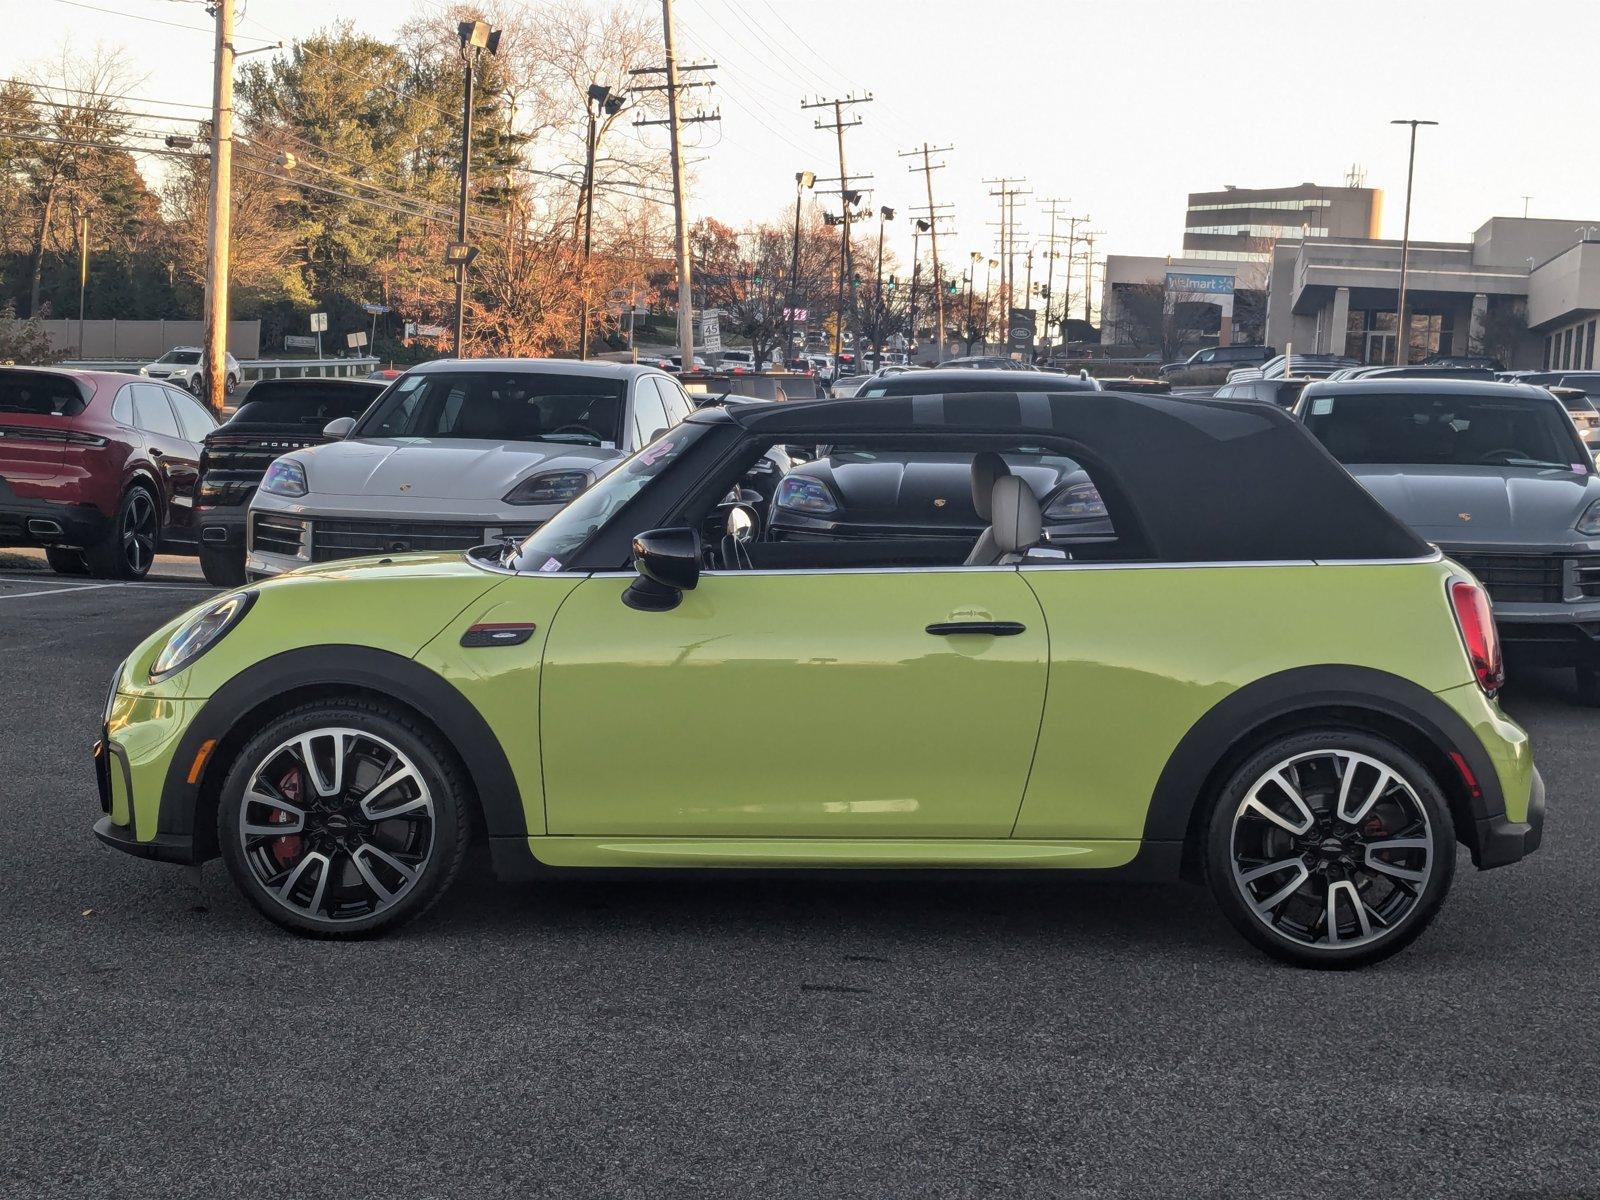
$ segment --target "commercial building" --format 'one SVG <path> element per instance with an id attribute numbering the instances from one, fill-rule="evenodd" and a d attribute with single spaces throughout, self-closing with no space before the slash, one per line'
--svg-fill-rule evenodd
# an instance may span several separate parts
<path id="1" fill-rule="evenodd" d="M 1155 341 L 1177 341 L 1258 342 L 1265 338 L 1266 293 L 1275 249 L 1308 237 L 1375 238 L 1382 210 L 1382 191 L 1363 187 L 1329 187 L 1305 182 L 1292 187 L 1250 188 L 1227 186 L 1223 190 L 1188 194 L 1182 254 L 1162 257 L 1113 255 L 1106 258 L 1102 287 L 1102 343 L 1137 347 Z M 1178 318 L 1163 321 L 1165 337 L 1157 337 L 1148 296 L 1153 286 L 1164 290 L 1167 306 L 1192 310 Z"/>
<path id="2" fill-rule="evenodd" d="M 1189 194 L 1183 241 L 1183 258 L 1192 259 L 1266 263 L 1276 242 L 1307 237 L 1374 238 L 1378 235 L 1382 206 L 1382 191 L 1363 187 L 1330 187 L 1307 183 L 1291 187 L 1267 188 L 1241 188 L 1229 185 L 1221 191 Z"/>
<path id="3" fill-rule="evenodd" d="M 1595 364 L 1596 325 L 1600 318 L 1600 222 L 1498 217 L 1486 221 L 1467 242 L 1412 241 L 1406 289 L 1411 362 L 1433 354 L 1489 353 L 1513 367 L 1590 368 Z M 1399 337 L 1396 314 L 1401 255 L 1399 240 L 1329 236 L 1276 245 L 1271 260 L 1265 335 L 1268 343 L 1313 352 L 1346 354 L 1368 363 L 1396 362 Z"/>

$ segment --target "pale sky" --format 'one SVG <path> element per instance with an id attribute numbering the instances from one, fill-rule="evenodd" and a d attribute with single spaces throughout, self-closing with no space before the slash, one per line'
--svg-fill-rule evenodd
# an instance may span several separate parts
<path id="1" fill-rule="evenodd" d="M 690 214 L 711 214 L 735 224 L 776 215 L 792 203 L 795 170 L 837 175 L 836 143 L 798 108 L 802 97 L 871 91 L 874 102 L 857 107 L 864 124 L 846 134 L 851 171 L 874 173 L 875 200 L 902 212 L 891 233 L 909 251 L 908 209 L 923 202 L 920 180 L 895 153 L 921 143 L 954 146 L 935 178 L 936 199 L 955 203 L 954 236 L 940 246 L 962 262 L 973 249 L 992 250 L 997 208 L 984 177 L 1025 176 L 1039 201 L 1055 195 L 1094 219 L 1099 252 L 1162 255 L 1180 249 L 1186 193 L 1224 187 L 1341 183 L 1353 163 L 1385 194 L 1384 236 L 1400 236 L 1407 132 L 1389 119 L 1422 116 L 1442 123 L 1420 134 L 1412 236 L 1459 241 L 1490 215 L 1530 215 L 1600 222 L 1600 160 L 1594 151 L 1600 0 L 1214 0 L 676 0 L 683 58 L 717 61 L 722 124 L 690 132 L 699 175 Z M 67 38 L 76 50 L 121 44 L 148 74 L 141 95 L 204 104 L 209 95 L 210 35 L 43 0 L 0 0 L 0 76 L 55 53 Z M 243 0 L 238 39 L 294 39 L 342 17 L 376 34 L 388 34 L 414 10 L 406 0 Z M 199 5 L 178 0 L 83 0 L 123 12 L 202 28 L 208 21 Z M 1044 239 L 1046 218 L 1030 203 L 1018 220 L 1031 239 Z"/>

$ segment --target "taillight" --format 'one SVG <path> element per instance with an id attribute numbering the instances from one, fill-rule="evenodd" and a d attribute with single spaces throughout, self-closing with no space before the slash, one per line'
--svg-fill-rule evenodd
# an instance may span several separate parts
<path id="1" fill-rule="evenodd" d="M 1486 592 L 1477 582 L 1456 578 L 1449 583 L 1449 593 L 1453 610 L 1466 651 L 1479 685 L 1490 696 L 1495 695 L 1504 683 L 1504 669 L 1500 643 Z"/>

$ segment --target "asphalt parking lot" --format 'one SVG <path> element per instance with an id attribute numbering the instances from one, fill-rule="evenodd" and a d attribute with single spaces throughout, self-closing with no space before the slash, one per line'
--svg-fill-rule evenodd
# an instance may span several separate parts
<path id="1" fill-rule="evenodd" d="M 428 918 L 383 941 L 345 945 L 299 940 L 266 924 L 236 895 L 219 863 L 193 874 L 101 848 L 89 755 L 112 666 L 151 629 L 209 592 L 174 562 L 151 584 L 113 585 L 0 569 L 0 779 L 11 833 L 0 842 L 0 1194 L 19 1196 L 1139 1196 L 1600 1196 L 1600 916 L 1595 745 L 1600 713 L 1569 706 L 1563 675 L 1518 680 L 1506 707 L 1532 730 L 1551 799 L 1544 849 L 1522 865 L 1482 875 L 1465 863 L 1439 921 L 1415 946 L 1384 966 L 1347 976 L 1294 971 L 1248 950 L 1201 892 L 1030 878 L 955 883 L 707 880 L 496 885 L 479 866 Z"/>

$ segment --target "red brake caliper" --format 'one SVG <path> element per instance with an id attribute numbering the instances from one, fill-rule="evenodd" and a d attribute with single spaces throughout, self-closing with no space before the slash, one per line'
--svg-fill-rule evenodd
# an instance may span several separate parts
<path id="1" fill-rule="evenodd" d="M 302 837 L 298 832 L 277 838 L 272 845 L 272 852 L 280 867 L 286 866 L 298 857 L 302 844 Z M 287 801 L 298 805 L 302 800 L 302 777 L 298 768 L 293 768 L 277 782 L 278 790 Z M 289 824 L 293 819 L 290 814 L 280 809 L 273 809 L 270 823 Z"/>

